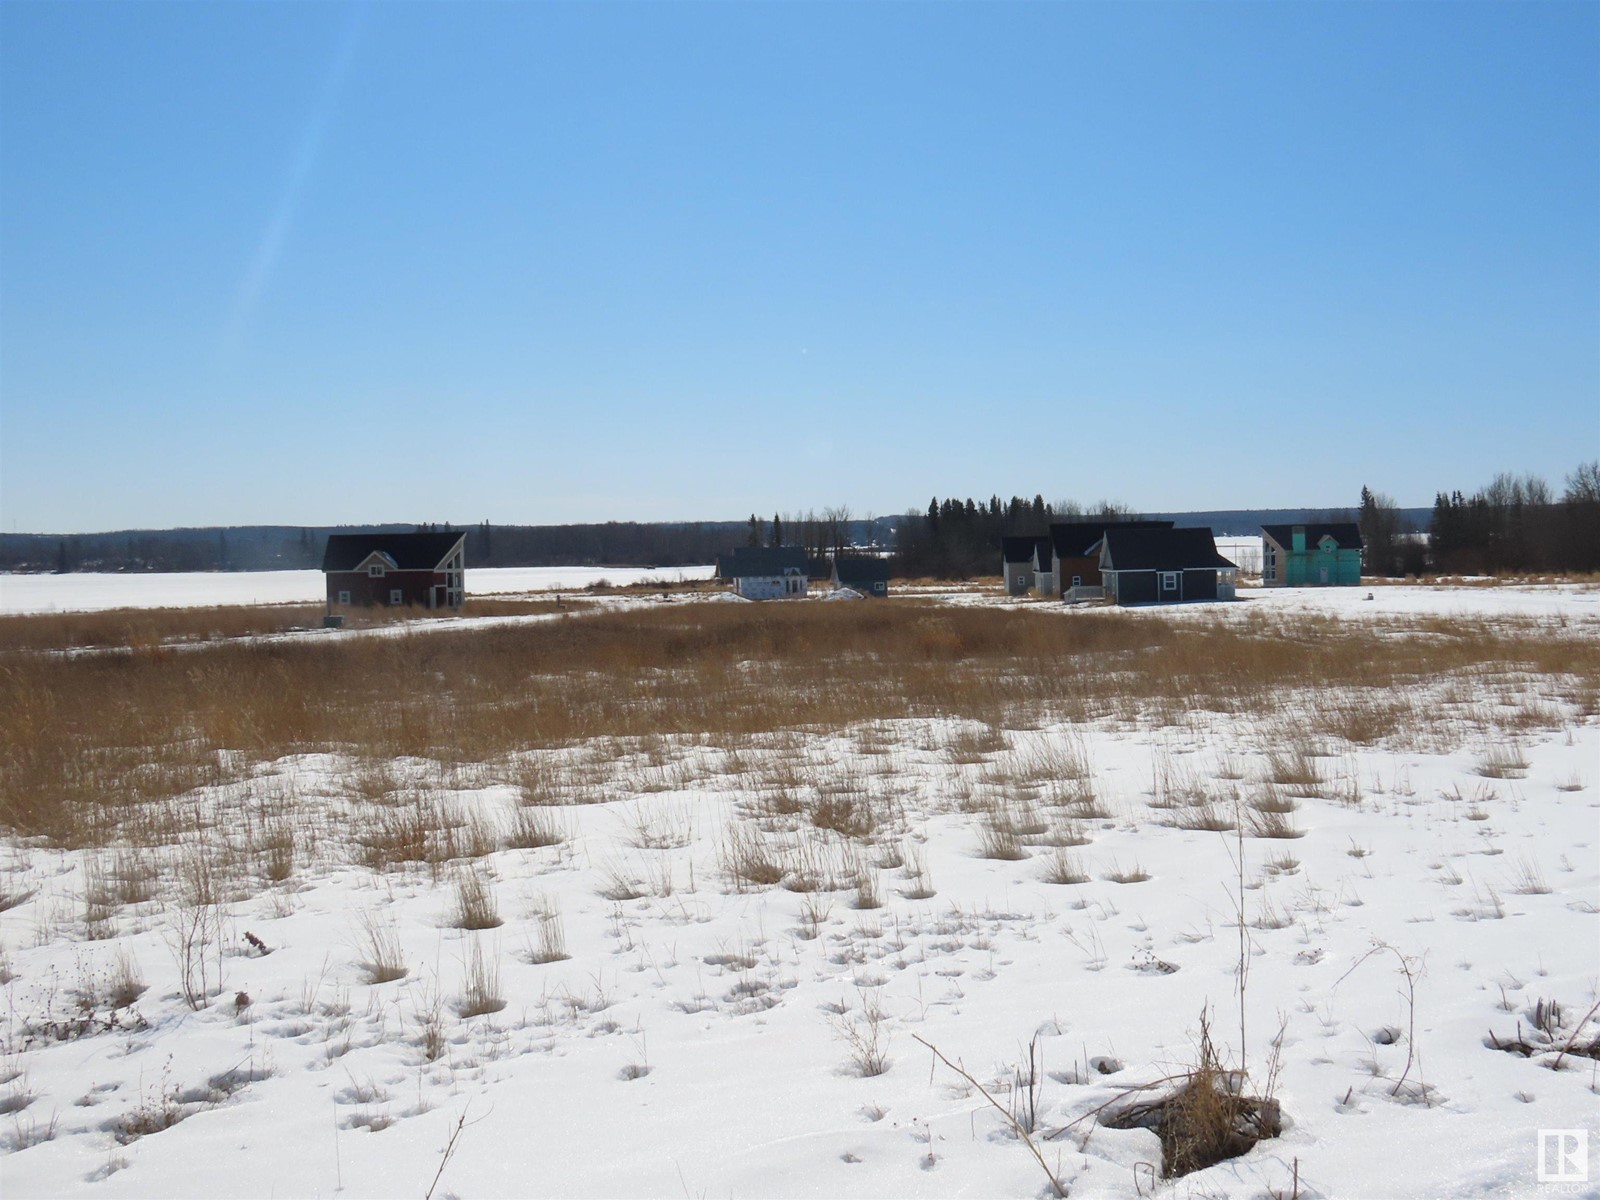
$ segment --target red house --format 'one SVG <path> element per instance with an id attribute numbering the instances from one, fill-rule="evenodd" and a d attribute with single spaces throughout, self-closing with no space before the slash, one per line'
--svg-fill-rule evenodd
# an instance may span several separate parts
<path id="1" fill-rule="evenodd" d="M 414 606 L 430 609 L 461 608 L 464 598 L 464 533 L 423 533 L 332 534 L 328 537 L 322 568 L 325 574 L 328 606 Z"/>

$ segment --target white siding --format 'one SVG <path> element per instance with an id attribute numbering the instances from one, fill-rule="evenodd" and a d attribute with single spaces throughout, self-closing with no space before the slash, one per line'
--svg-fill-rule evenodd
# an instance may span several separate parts
<path id="1" fill-rule="evenodd" d="M 763 600 L 790 597 L 803 597 L 807 595 L 808 579 L 802 572 L 786 575 L 756 576 L 737 577 L 734 581 L 734 590 L 736 594 L 751 600 Z"/>

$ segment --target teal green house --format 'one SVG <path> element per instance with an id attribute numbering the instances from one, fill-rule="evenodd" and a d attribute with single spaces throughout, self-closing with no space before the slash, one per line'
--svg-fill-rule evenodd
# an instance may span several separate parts
<path id="1" fill-rule="evenodd" d="M 1358 525 L 1352 522 L 1262 526 L 1263 540 L 1262 586 L 1354 586 L 1360 583 L 1363 543 Z"/>

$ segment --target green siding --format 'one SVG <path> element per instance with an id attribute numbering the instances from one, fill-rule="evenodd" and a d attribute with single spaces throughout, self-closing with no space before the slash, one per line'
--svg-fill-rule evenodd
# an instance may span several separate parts
<path id="1" fill-rule="evenodd" d="M 1326 584 L 1331 585 L 1355 585 L 1360 583 L 1361 551 L 1352 549 L 1326 551 L 1316 548 L 1311 548 L 1302 553 L 1287 551 L 1282 557 L 1284 581 L 1289 586 L 1316 586 L 1324 583 L 1323 570 L 1327 571 Z"/>

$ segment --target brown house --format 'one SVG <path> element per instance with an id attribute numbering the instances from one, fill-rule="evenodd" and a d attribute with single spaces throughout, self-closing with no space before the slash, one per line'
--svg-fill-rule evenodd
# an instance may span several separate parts
<path id="1" fill-rule="evenodd" d="M 465 533 L 423 533 L 332 534 L 328 537 L 322 568 L 325 574 L 328 608 L 356 606 L 411 606 L 431 609 L 460 608 L 464 600 L 464 555 Z"/>

